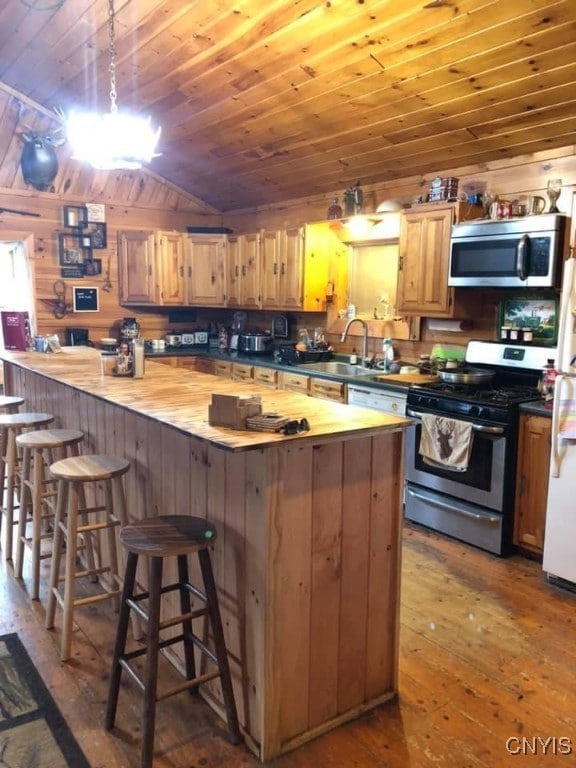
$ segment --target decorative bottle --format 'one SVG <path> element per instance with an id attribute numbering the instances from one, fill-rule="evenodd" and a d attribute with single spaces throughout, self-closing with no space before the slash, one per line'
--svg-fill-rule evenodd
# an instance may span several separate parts
<path id="1" fill-rule="evenodd" d="M 132 317 L 124 317 L 120 329 L 120 334 L 122 339 L 129 340 L 135 339 L 139 337 L 140 329 L 139 323 L 137 322 L 136 318 Z"/>

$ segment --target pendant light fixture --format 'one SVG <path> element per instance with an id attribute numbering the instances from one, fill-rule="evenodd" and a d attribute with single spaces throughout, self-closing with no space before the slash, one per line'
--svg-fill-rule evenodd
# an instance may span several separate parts
<path id="1" fill-rule="evenodd" d="M 110 112 L 106 114 L 73 112 L 68 117 L 66 121 L 67 136 L 72 148 L 72 157 L 88 163 L 98 170 L 138 169 L 158 155 L 155 150 L 161 131 L 159 126 L 155 131 L 151 125 L 150 117 L 146 118 L 132 114 L 119 112 L 117 106 L 114 20 L 115 16 L 113 0 L 108 0 L 109 58 L 110 92 Z"/>

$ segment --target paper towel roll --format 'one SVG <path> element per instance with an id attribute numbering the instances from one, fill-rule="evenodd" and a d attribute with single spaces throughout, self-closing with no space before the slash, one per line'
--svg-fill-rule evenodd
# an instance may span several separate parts
<path id="1" fill-rule="evenodd" d="M 430 331 L 443 332 L 463 332 L 471 330 L 473 326 L 472 320 L 436 320 L 430 319 L 428 322 L 428 328 Z"/>

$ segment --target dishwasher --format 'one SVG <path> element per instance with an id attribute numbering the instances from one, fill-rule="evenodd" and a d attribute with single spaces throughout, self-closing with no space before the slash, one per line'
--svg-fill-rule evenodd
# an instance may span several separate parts
<path id="1" fill-rule="evenodd" d="M 347 403 L 389 413 L 396 415 L 405 415 L 407 395 L 407 389 L 406 393 L 396 390 L 378 390 L 351 383 L 348 387 L 348 392 Z"/>

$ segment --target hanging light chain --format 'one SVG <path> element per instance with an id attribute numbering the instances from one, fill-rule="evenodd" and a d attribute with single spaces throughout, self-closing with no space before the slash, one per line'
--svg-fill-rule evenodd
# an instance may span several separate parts
<path id="1" fill-rule="evenodd" d="M 117 112 L 116 72 L 115 59 L 115 43 L 114 20 L 115 14 L 113 0 L 109 0 L 109 14 L 108 18 L 109 36 L 109 63 L 110 85 L 110 91 L 111 113 Z"/>

